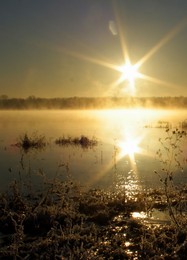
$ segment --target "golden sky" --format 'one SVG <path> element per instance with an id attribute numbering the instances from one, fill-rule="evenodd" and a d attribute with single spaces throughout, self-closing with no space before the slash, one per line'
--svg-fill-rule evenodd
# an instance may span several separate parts
<path id="1" fill-rule="evenodd" d="M 0 40 L 0 95 L 5 94 L 11 97 L 26 97 L 32 95 L 43 97 L 98 96 L 126 96 L 130 95 L 141 96 L 174 96 L 187 95 L 187 53 L 186 49 L 187 43 L 187 0 L 102 0 L 98 1 L 92 0 L 52 0 L 7 0 L 0 3 L 0 25 L 1 29 Z M 138 68 L 135 78 L 129 78 L 127 70 L 120 70 L 127 63 Z"/>

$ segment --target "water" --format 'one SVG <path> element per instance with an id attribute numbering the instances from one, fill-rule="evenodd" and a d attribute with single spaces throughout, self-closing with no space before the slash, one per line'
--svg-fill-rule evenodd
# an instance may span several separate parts
<path id="1" fill-rule="evenodd" d="M 8 187 L 9 183 L 14 180 L 24 181 L 40 188 L 42 175 L 53 178 L 58 174 L 62 179 L 71 178 L 82 185 L 107 188 L 113 186 L 126 189 L 130 191 L 140 189 L 145 186 L 150 187 L 160 186 L 159 179 L 154 170 L 160 171 L 162 166 L 156 156 L 156 151 L 160 148 L 159 138 L 165 136 L 165 125 L 167 124 L 171 127 L 176 127 L 180 128 L 181 122 L 185 120 L 187 111 L 155 110 L 146 110 L 131 109 L 127 110 L 89 110 L 79 111 L 75 110 L 69 111 L 0 111 L 0 189 L 2 190 Z M 35 150 L 25 153 L 13 144 L 18 142 L 20 136 L 26 133 L 30 136 L 35 132 L 46 137 L 48 144 L 46 148 L 39 151 Z M 63 147 L 55 144 L 55 139 L 64 136 L 81 136 L 82 134 L 90 138 L 95 137 L 98 141 L 98 145 L 91 149 L 83 149 L 80 147 L 69 146 Z M 176 180 L 183 183 L 187 181 L 186 167 L 184 157 L 184 172 L 177 171 Z M 134 147 L 134 151 L 127 150 L 127 142 L 131 139 L 130 147 L 134 146 L 132 141 L 137 140 L 136 145 L 139 147 Z M 182 148 L 185 150 L 186 145 L 183 141 Z"/>

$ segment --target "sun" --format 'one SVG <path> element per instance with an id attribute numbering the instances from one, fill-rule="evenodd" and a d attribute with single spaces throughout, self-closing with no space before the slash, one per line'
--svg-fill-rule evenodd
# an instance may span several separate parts
<path id="1" fill-rule="evenodd" d="M 129 94 L 134 95 L 135 93 L 135 83 L 136 79 L 141 78 L 141 74 L 138 70 L 140 66 L 137 64 L 132 64 L 130 60 L 131 59 L 127 59 L 127 61 L 122 65 L 117 67 L 117 71 L 119 71 L 121 75 L 120 76 L 116 83 L 116 85 L 118 85 L 126 81 L 128 83 L 126 87 L 127 92 L 129 92 Z"/>
<path id="2" fill-rule="evenodd" d="M 154 55 L 164 46 L 169 42 L 180 32 L 186 27 L 187 23 L 186 17 L 178 23 L 167 33 L 149 50 L 138 60 L 133 64 L 131 61 L 125 37 L 124 29 L 121 23 L 117 6 L 114 6 L 116 19 L 116 31 L 111 33 L 119 38 L 119 42 L 121 47 L 122 56 L 124 64 L 120 65 L 112 62 L 108 62 L 108 59 L 94 56 L 88 56 L 82 53 L 68 49 L 64 48 L 64 46 L 51 46 L 51 48 L 58 52 L 62 52 L 78 59 L 98 65 L 116 72 L 116 71 L 120 73 L 119 77 L 111 83 L 109 87 L 107 86 L 106 92 L 103 94 L 116 95 L 120 95 L 129 94 L 130 96 L 134 96 L 138 87 L 135 83 L 138 78 L 151 83 L 156 84 L 167 87 L 176 88 L 184 88 L 184 86 L 174 84 L 170 82 L 162 80 L 163 79 L 153 77 L 140 72 L 139 69 Z M 128 85 L 126 84 L 122 87 L 118 85 L 128 82 Z M 109 22 L 109 28 L 111 31 L 111 22 Z M 112 21 L 112 26 L 115 26 Z M 90 49 L 91 53 L 94 50 Z"/>
<path id="3" fill-rule="evenodd" d="M 129 61 L 128 63 L 126 63 L 119 68 L 119 69 L 121 73 L 121 77 L 124 79 L 122 80 L 126 80 L 130 82 L 128 83 L 134 83 L 135 79 L 139 77 L 138 67 L 136 65 L 132 65 Z"/>

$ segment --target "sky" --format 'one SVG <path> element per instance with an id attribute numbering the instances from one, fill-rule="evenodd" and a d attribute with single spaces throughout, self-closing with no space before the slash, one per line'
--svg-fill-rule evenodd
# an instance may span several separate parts
<path id="1" fill-rule="evenodd" d="M 187 0 L 182 0 L 0 0 L 0 95 L 6 94 L 10 97 L 26 97 L 31 96 L 51 98 L 58 97 L 92 97 L 113 96 L 117 97 L 134 95 L 139 97 L 156 96 L 187 96 Z M 133 66 L 137 65 L 138 71 L 135 78 L 131 79 L 122 75 L 122 70 L 120 70 L 127 61 Z"/>

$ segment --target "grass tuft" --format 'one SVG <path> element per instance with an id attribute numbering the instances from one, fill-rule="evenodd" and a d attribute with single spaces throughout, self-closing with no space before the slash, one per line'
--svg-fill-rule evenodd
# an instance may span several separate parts
<path id="1" fill-rule="evenodd" d="M 80 137 L 73 137 L 75 138 L 69 137 L 61 137 L 55 140 L 55 143 L 62 146 L 66 145 L 70 145 L 81 146 L 83 148 L 91 148 L 97 145 L 98 143 L 98 142 L 94 137 L 91 139 L 83 135 Z"/>
<path id="2" fill-rule="evenodd" d="M 26 132 L 24 135 L 20 137 L 20 139 L 16 145 L 19 147 L 21 147 L 24 151 L 28 151 L 30 149 L 43 149 L 46 145 L 47 143 L 45 137 L 46 136 L 34 134 L 31 136 L 29 136 Z"/>

